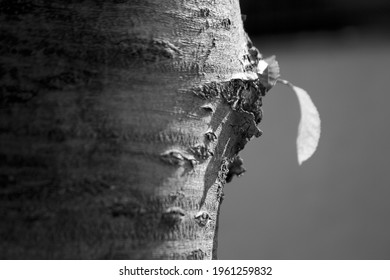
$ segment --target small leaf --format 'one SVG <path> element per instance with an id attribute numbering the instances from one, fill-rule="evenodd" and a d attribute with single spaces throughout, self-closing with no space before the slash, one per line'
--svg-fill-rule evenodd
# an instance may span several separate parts
<path id="1" fill-rule="evenodd" d="M 257 72 L 260 82 L 267 90 L 267 91 L 271 89 L 276 83 L 277 82 L 280 75 L 280 70 L 279 65 L 275 58 L 275 56 L 270 56 L 272 57 L 269 57 L 259 61 L 257 67 Z"/>
<path id="2" fill-rule="evenodd" d="M 275 55 L 272 56 L 267 58 L 265 58 L 265 60 L 268 64 L 269 65 L 267 69 L 268 71 L 268 75 L 269 83 L 273 86 L 275 85 L 277 81 L 280 76 L 280 70 L 278 62 L 276 59 Z"/>
<path id="3" fill-rule="evenodd" d="M 316 150 L 319 141 L 321 128 L 319 127 L 321 126 L 320 119 L 318 111 L 307 92 L 301 88 L 295 86 L 290 83 L 288 83 L 293 90 L 296 94 L 300 105 L 301 117 L 298 129 L 297 144 L 298 162 L 300 165 L 305 161 L 311 157 Z"/>

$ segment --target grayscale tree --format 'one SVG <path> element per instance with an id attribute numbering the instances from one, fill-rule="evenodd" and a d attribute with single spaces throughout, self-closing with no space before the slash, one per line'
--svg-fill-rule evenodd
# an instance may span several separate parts
<path id="1" fill-rule="evenodd" d="M 238 155 L 250 138 L 262 134 L 257 125 L 261 120 L 262 99 L 270 85 L 256 75 L 256 70 L 261 56 L 245 33 L 238 0 L 165 0 L 81 0 L 77 1 L 45 0 L 0 0 L 0 259 L 216 259 L 218 218 L 225 183 L 243 172 L 242 162 Z"/>

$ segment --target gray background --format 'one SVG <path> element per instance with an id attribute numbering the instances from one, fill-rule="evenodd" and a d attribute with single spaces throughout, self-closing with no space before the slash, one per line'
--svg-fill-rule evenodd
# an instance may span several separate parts
<path id="1" fill-rule="evenodd" d="M 303 31 L 272 36 L 252 35 L 254 43 L 265 56 L 276 54 L 281 68 L 282 77 L 307 90 L 319 110 L 322 121 L 322 132 L 318 150 L 311 159 L 299 166 L 296 157 L 296 137 L 300 113 L 297 98 L 288 87 L 279 84 L 271 90 L 264 99 L 264 118 L 259 127 L 265 132 L 260 138 L 252 139 L 241 154 L 247 171 L 244 175 L 225 186 L 225 198 L 221 208 L 218 254 L 220 259 L 390 259 L 390 147 L 389 121 L 390 117 L 390 40 L 389 33 L 381 26 L 342 26 L 339 30 Z"/>

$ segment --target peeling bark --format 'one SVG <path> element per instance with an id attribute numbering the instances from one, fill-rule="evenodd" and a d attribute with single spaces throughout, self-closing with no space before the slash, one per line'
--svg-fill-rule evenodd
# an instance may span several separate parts
<path id="1" fill-rule="evenodd" d="M 262 119 L 262 98 L 268 89 L 257 77 L 256 68 L 261 56 L 244 33 L 238 0 L 208 1 L 160 1 L 154 0 L 132 1 L 20 1 L 2 0 L 0 4 L 0 63 L 0 180 L 0 258 L 23 259 L 205 259 L 216 258 L 218 216 L 225 182 L 242 173 L 242 162 L 237 155 L 251 137 L 262 135 L 257 125 Z"/>

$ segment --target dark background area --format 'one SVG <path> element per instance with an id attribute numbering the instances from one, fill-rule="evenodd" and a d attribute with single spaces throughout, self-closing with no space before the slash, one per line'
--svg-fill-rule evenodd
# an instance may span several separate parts
<path id="1" fill-rule="evenodd" d="M 390 259 L 390 109 L 390 38 L 389 34 L 390 2 L 378 0 L 359 2 L 349 0 L 337 1 L 271 1 L 241 0 L 242 13 L 248 15 L 244 25 L 255 45 L 264 56 L 276 55 L 280 65 L 282 77 L 307 90 L 319 110 L 322 121 L 322 132 L 318 150 L 311 159 L 299 166 L 296 157 L 296 136 L 300 114 L 297 100 L 293 92 L 285 86 L 277 85 L 268 93 L 263 102 L 264 118 L 259 127 L 265 132 L 260 138 L 253 139 L 241 153 L 247 173 L 225 186 L 225 197 L 221 210 L 219 237 L 219 259 Z"/>
<path id="2" fill-rule="evenodd" d="M 318 31 L 323 30 L 336 31 L 348 26 L 361 27 L 372 26 L 376 27 L 390 24 L 390 1 L 386 0 L 355 1 L 353 0 L 241 0 L 241 8 L 242 14 L 246 15 L 245 24 L 245 28 L 250 35 L 265 35 L 286 34 L 304 31 Z"/>

